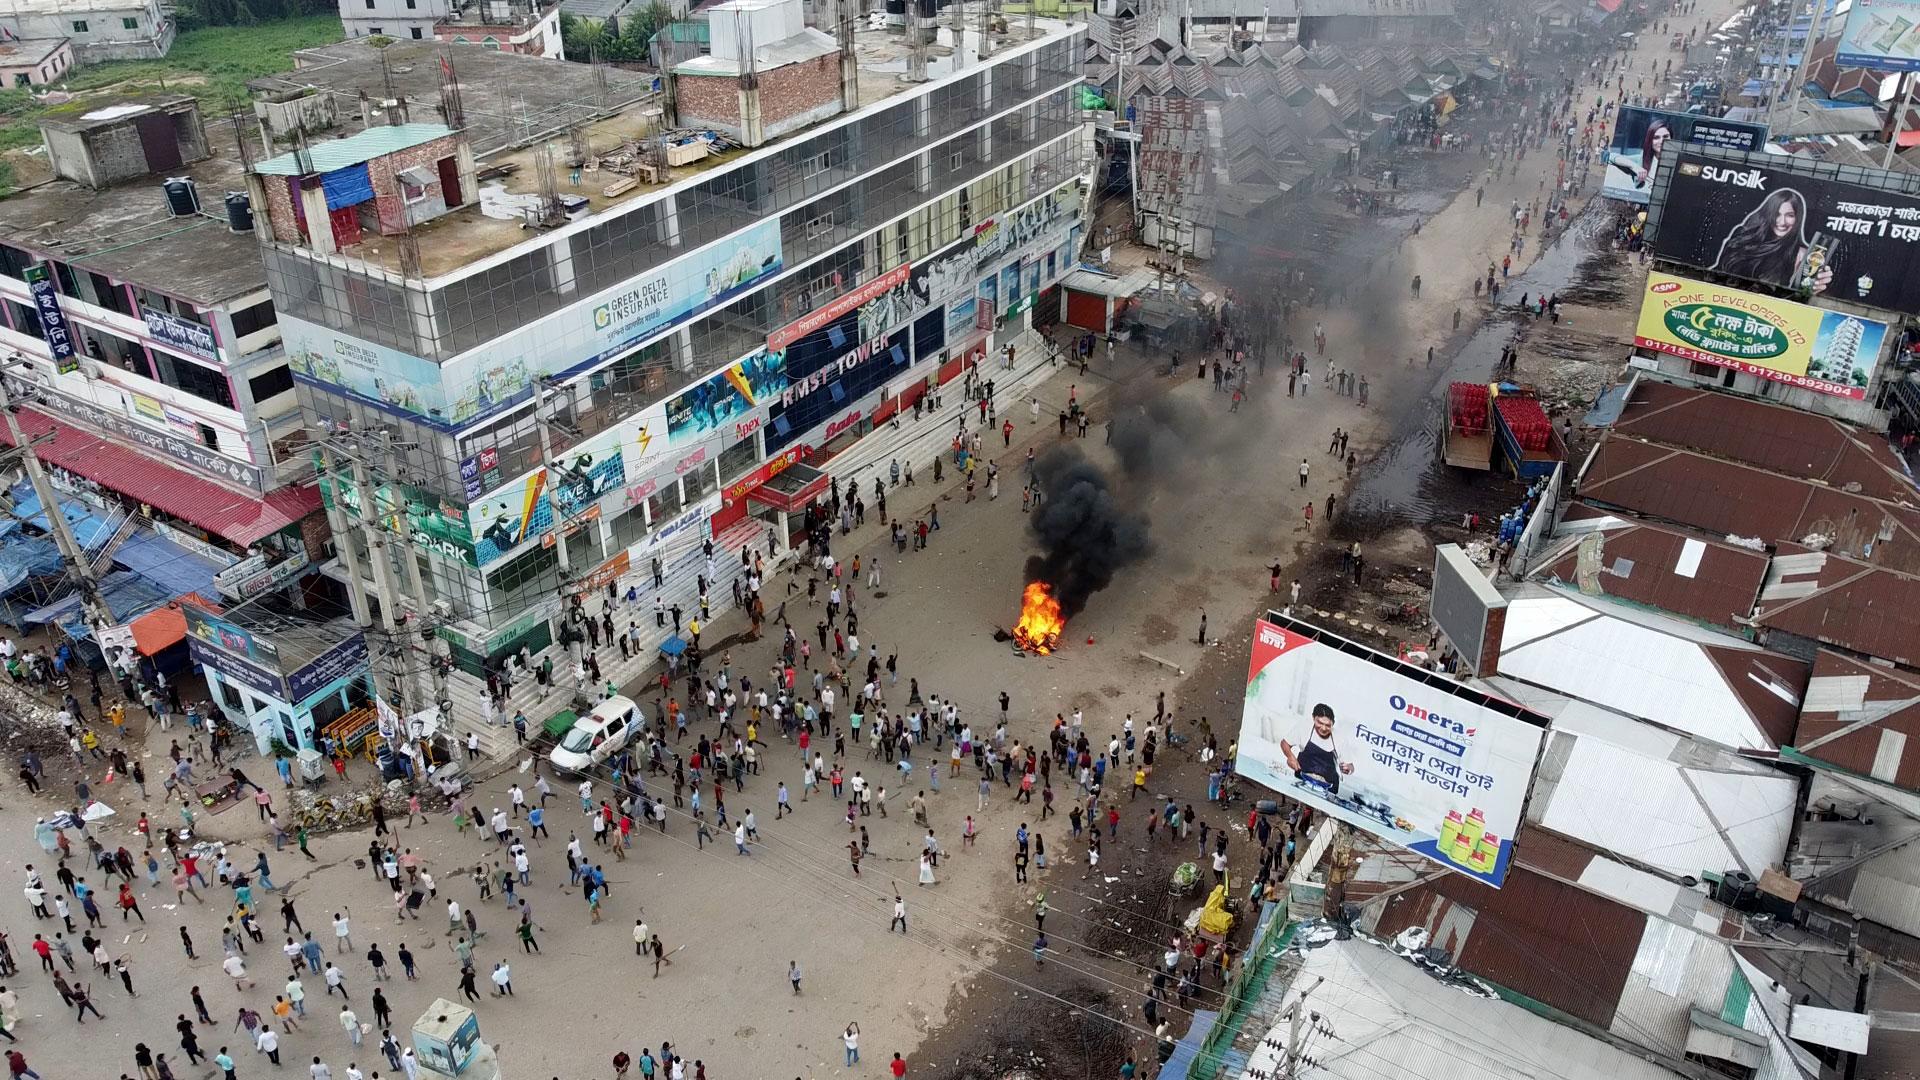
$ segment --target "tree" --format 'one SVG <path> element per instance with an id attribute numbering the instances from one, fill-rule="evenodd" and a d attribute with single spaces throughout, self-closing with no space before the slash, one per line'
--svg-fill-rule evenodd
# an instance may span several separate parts
<path id="1" fill-rule="evenodd" d="M 655 35 L 672 21 L 671 7 L 661 0 L 653 0 L 647 5 L 633 9 L 612 23 L 613 29 L 607 24 L 562 14 L 561 27 L 564 57 L 575 62 L 589 62 L 596 59 L 613 62 L 646 63 L 651 62 L 650 43 Z"/>
<path id="2" fill-rule="evenodd" d="M 563 12 L 561 16 L 561 31 L 564 57 L 571 62 L 588 63 L 597 56 L 606 57 L 607 32 L 601 23 L 581 19 Z"/>

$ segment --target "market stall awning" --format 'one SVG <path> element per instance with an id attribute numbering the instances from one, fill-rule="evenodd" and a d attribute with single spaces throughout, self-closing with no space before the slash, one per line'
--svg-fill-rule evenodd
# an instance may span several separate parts
<path id="1" fill-rule="evenodd" d="M 164 586 L 177 595 L 199 592 L 215 596 L 214 576 L 222 567 L 211 560 L 174 542 L 161 534 L 141 528 L 127 539 L 113 555 L 119 564 Z"/>
<path id="2" fill-rule="evenodd" d="M 40 458 L 241 545 L 249 545 L 296 522 L 321 508 L 317 488 L 289 486 L 263 496 L 230 488 L 189 471 L 164 464 L 132 448 L 55 419 L 30 408 L 21 408 L 16 415 L 24 435 L 31 440 L 51 433 L 55 438 L 38 445 Z M 10 434 L 0 428 L 0 443 L 12 445 Z"/>
<path id="3" fill-rule="evenodd" d="M 170 597 L 160 586 L 137 574 L 127 571 L 112 571 L 99 582 L 99 595 L 115 621 L 124 621 L 166 602 Z M 80 617 L 83 601 L 77 589 L 26 614 L 23 620 L 28 624 L 60 622 L 65 627 L 70 622 L 75 637 L 85 636 L 86 622 Z"/>
<path id="4" fill-rule="evenodd" d="M 172 602 L 133 619 L 127 626 L 133 635 L 136 649 L 143 655 L 153 656 L 184 639 L 187 633 L 186 621 L 178 602 Z M 197 593 L 188 593 L 178 599 L 193 602 L 213 613 L 218 613 L 221 609 L 214 601 Z"/>

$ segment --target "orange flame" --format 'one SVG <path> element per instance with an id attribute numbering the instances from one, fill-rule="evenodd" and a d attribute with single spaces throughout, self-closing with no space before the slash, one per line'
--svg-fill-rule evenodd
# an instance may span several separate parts
<path id="1" fill-rule="evenodd" d="M 1016 644 L 1023 649 L 1046 655 L 1056 646 L 1064 629 L 1065 620 L 1058 602 L 1052 595 L 1050 586 L 1039 581 L 1027 585 L 1023 593 L 1020 617 L 1012 632 Z"/>

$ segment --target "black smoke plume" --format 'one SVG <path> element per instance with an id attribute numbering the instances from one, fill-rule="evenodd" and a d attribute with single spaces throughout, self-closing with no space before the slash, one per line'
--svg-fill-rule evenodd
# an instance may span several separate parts
<path id="1" fill-rule="evenodd" d="M 1056 446 L 1036 459 L 1035 472 L 1042 496 L 1040 507 L 1029 515 L 1029 527 L 1044 550 L 1027 561 L 1026 578 L 1050 583 L 1065 615 L 1069 617 L 1083 609 L 1090 595 L 1108 586 L 1120 569 L 1152 551 L 1145 517 L 1128 511 L 1122 507 L 1101 470 L 1085 459 L 1077 449 Z"/>

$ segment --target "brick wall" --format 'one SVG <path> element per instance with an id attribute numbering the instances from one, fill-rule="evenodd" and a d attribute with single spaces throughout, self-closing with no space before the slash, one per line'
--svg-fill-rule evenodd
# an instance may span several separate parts
<path id="1" fill-rule="evenodd" d="M 684 75 L 677 78 L 676 91 L 681 123 L 690 126 L 709 124 L 737 132 L 741 121 L 738 95 L 739 81 L 735 76 L 702 76 Z"/>
<path id="2" fill-rule="evenodd" d="M 324 511 L 308 515 L 299 522 L 301 538 L 309 557 L 318 562 L 325 549 L 325 545 L 332 536 L 328 520 Z"/>
<path id="3" fill-rule="evenodd" d="M 437 163 L 444 158 L 457 156 L 459 139 L 456 135 L 449 135 L 367 162 L 369 178 L 376 197 L 376 208 L 382 234 L 392 235 L 404 231 L 405 214 L 404 205 L 397 174 L 409 168 L 419 168 L 429 179 L 427 201 L 444 205 Z"/>
<path id="4" fill-rule="evenodd" d="M 764 138 L 771 139 L 840 111 L 839 53 L 835 52 L 816 59 L 772 69 L 759 74 L 760 115 Z M 681 75 L 676 86 L 681 122 L 688 126 L 708 125 L 737 136 L 742 135 L 737 76 Z"/>
<path id="5" fill-rule="evenodd" d="M 266 213 L 275 240 L 287 243 L 297 243 L 300 239 L 296 214 L 289 186 L 291 178 L 275 175 L 263 175 L 258 178 L 266 199 Z"/>
<path id="6" fill-rule="evenodd" d="M 827 106 L 840 102 L 839 55 L 837 51 L 816 59 L 775 69 L 760 76 L 762 122 L 771 131 L 782 122 Z"/>

